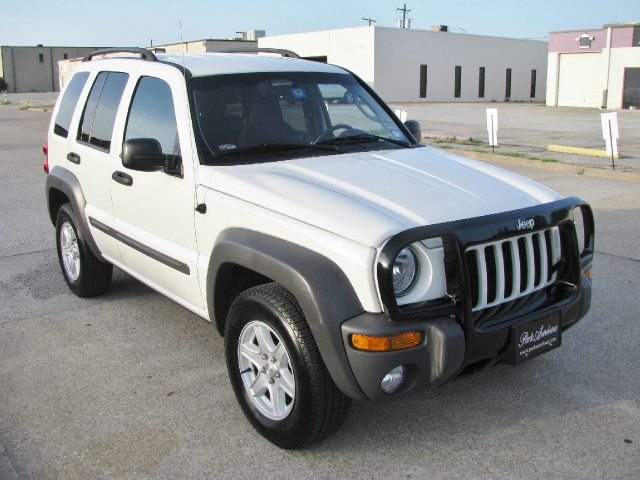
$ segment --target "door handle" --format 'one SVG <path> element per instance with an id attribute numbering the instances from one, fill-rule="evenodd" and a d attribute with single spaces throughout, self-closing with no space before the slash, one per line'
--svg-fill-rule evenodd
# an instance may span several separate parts
<path id="1" fill-rule="evenodd" d="M 123 172 L 119 171 L 114 171 L 112 174 L 112 179 L 118 183 L 119 183 L 126 186 L 131 186 L 133 183 L 133 177 Z"/>
<path id="2" fill-rule="evenodd" d="M 67 160 L 68 160 L 73 163 L 78 164 L 80 164 L 81 160 L 81 157 L 77 154 L 73 152 L 69 152 L 67 155 Z"/>

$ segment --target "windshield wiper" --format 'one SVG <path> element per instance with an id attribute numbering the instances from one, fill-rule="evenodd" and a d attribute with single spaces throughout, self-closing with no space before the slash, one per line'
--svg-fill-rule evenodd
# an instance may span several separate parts
<path id="1" fill-rule="evenodd" d="M 278 143 L 273 143 L 271 144 L 265 144 L 252 146 L 238 149 L 228 150 L 218 153 L 219 156 L 225 156 L 264 153 L 280 153 L 284 154 L 284 152 L 292 150 L 298 150 L 308 148 L 316 149 L 331 152 L 335 152 L 336 150 L 327 145 L 325 146 L 312 144 Z"/>
<path id="2" fill-rule="evenodd" d="M 410 147 L 410 144 L 407 142 L 367 133 L 338 137 L 331 139 L 323 140 L 315 144 L 318 145 L 338 145 L 349 144 L 366 143 L 384 141 L 404 147 Z"/>

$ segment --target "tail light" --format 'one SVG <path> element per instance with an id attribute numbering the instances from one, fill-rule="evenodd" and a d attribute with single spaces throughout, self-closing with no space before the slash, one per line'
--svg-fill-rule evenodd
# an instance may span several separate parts
<path id="1" fill-rule="evenodd" d="M 44 156 L 45 154 L 45 159 L 43 163 L 43 169 L 46 174 L 50 173 L 49 172 L 48 155 L 48 142 L 46 142 L 42 145 L 42 149 Z"/>

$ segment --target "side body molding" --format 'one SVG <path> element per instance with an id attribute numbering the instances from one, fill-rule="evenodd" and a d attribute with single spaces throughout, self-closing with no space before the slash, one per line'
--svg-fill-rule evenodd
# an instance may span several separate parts
<path id="1" fill-rule="evenodd" d="M 333 262 L 324 256 L 300 246 L 262 233 L 244 229 L 229 229 L 221 234 L 218 242 L 213 250 L 207 276 L 207 304 L 211 316 L 215 317 L 215 295 L 217 277 L 220 267 L 228 263 L 236 264 L 252 270 L 271 279 L 285 287 L 296 297 L 303 311 L 324 362 L 333 380 L 343 393 L 355 399 L 365 399 L 352 373 L 344 348 L 340 325 L 346 320 L 364 312 L 363 308 L 345 273 Z M 215 322 L 222 334 L 225 318 L 215 318 Z"/>
<path id="2" fill-rule="evenodd" d="M 84 237 L 91 250 L 98 258 L 102 258 L 101 253 L 91 233 L 87 219 L 84 213 L 86 202 L 80 183 L 77 178 L 71 171 L 59 166 L 55 166 L 47 176 L 46 180 L 45 189 L 46 198 L 51 221 L 55 226 L 58 205 L 52 204 L 52 199 L 51 190 L 54 189 L 63 193 L 70 201 L 82 225 Z"/>

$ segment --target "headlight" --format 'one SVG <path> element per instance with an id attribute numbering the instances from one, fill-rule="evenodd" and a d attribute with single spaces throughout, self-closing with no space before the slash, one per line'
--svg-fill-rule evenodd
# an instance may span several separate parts
<path id="1" fill-rule="evenodd" d="M 415 255 L 411 248 L 405 247 L 397 256 L 393 265 L 393 285 L 394 291 L 397 297 L 403 296 L 408 294 L 416 280 L 417 264 L 417 260 Z"/>

